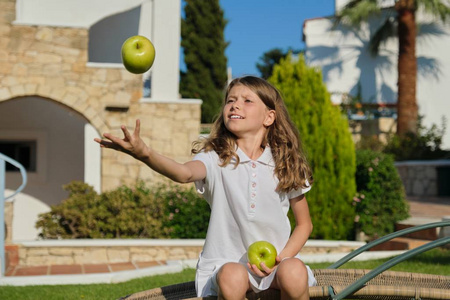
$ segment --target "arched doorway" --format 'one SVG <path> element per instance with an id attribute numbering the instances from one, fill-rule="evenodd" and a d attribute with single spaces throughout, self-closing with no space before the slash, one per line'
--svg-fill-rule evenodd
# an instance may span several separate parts
<path id="1" fill-rule="evenodd" d="M 55 101 L 35 96 L 27 96 L 0 102 L 0 151 L 22 163 L 27 168 L 28 182 L 19 201 L 24 210 L 20 211 L 14 210 L 14 219 L 27 218 L 33 217 L 37 219 L 37 214 L 26 210 L 26 199 L 32 198 L 34 202 L 39 201 L 45 206 L 57 204 L 67 198 L 67 192 L 63 190 L 62 186 L 74 180 L 86 182 L 94 186 L 97 191 L 101 189 L 100 175 L 101 164 L 100 149 L 92 140 L 99 135 L 86 118 L 74 110 Z M 6 177 L 6 188 L 14 190 L 19 186 L 21 181 L 20 174 L 12 168 L 7 168 Z M 36 231 L 32 228 L 20 230 L 20 236 L 13 236 L 12 239 L 29 239 Z"/>

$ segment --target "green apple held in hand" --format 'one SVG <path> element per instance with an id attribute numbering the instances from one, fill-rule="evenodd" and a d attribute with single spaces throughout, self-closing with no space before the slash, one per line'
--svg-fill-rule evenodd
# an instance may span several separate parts
<path id="1" fill-rule="evenodd" d="M 155 57 L 155 49 L 153 45 L 150 40 L 143 36 L 136 35 L 129 38 L 124 42 L 121 49 L 122 59 L 123 64 L 128 71 L 135 74 L 140 74 L 145 72 L 150 69 L 154 61 Z"/>
<path id="2" fill-rule="evenodd" d="M 260 270 L 263 270 L 260 264 L 263 262 L 268 268 L 272 268 L 276 263 L 277 251 L 275 247 L 270 243 L 266 241 L 257 241 L 249 246 L 247 253 L 249 263 L 252 265 L 256 265 Z"/>

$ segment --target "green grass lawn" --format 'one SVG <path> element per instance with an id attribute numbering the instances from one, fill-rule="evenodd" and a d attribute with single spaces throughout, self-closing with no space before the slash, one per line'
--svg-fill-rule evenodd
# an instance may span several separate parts
<path id="1" fill-rule="evenodd" d="M 43 299 L 47 300 L 66 299 L 116 299 L 137 292 L 157 287 L 194 280 L 195 274 L 195 269 L 186 269 L 179 273 L 153 276 L 136 279 L 127 282 L 115 284 L 70 285 L 48 286 L 8 287 L 0 287 L 0 299 L 5 300 L 14 300 Z M 450 275 L 450 250 L 438 249 L 434 249 L 410 259 L 390 269 L 390 270 L 414 272 L 421 273 L 443 275 Z M 349 262 L 340 268 L 373 269 L 389 259 L 381 259 L 361 262 Z M 331 263 L 317 263 L 308 265 L 313 269 L 326 268 Z"/>

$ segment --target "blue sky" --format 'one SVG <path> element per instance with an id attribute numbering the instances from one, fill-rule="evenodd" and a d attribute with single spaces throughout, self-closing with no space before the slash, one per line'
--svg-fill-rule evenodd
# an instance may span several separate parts
<path id="1" fill-rule="evenodd" d="M 328 16 L 334 14 L 334 0 L 223 0 L 219 0 L 228 23 L 225 29 L 225 40 L 230 43 L 225 52 L 228 59 L 228 66 L 232 68 L 233 77 L 245 75 L 260 75 L 256 67 L 259 58 L 266 52 L 274 48 L 279 48 L 286 50 L 290 48 L 295 49 L 304 49 L 304 44 L 302 41 L 302 27 L 305 19 Z M 183 61 L 181 62 L 182 69 L 184 67 Z"/>

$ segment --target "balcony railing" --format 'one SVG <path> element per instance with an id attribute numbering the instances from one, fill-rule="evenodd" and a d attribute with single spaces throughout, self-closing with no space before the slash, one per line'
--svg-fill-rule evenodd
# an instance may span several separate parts
<path id="1" fill-rule="evenodd" d="M 27 176 L 25 168 L 20 163 L 13 159 L 1 153 L 0 154 L 0 258 L 1 270 L 0 277 L 4 276 L 6 267 L 5 252 L 5 222 L 4 213 L 5 201 L 13 197 L 17 194 L 21 192 L 26 185 L 27 181 Z M 12 194 L 7 197 L 5 195 L 6 169 L 6 162 L 10 163 L 19 169 L 22 176 L 22 183 L 16 191 Z"/>

